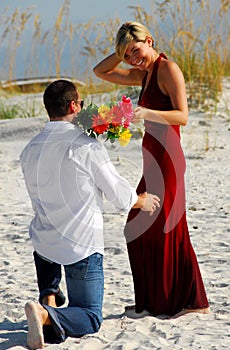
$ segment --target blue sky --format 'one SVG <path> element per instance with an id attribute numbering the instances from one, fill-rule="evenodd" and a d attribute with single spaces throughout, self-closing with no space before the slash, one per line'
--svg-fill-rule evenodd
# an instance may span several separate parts
<path id="1" fill-rule="evenodd" d="M 43 34 L 50 31 L 54 26 L 57 19 L 59 10 L 65 2 L 64 0 L 0 0 L 0 39 L 3 34 L 6 27 L 4 20 L 13 14 L 17 8 L 20 13 L 26 12 L 27 14 L 31 11 L 32 15 L 26 24 L 25 29 L 20 36 L 20 44 L 17 49 L 16 70 L 14 70 L 14 78 L 25 76 L 29 66 L 28 59 L 32 43 L 32 37 L 34 29 L 34 20 L 35 16 L 39 15 L 41 24 L 41 31 Z M 69 17 L 71 25 L 83 24 L 93 20 L 94 23 L 105 22 L 109 19 L 119 18 L 121 23 L 129 20 L 133 20 L 133 13 L 129 8 L 129 6 L 139 5 L 147 11 L 150 9 L 152 0 L 77 0 L 69 0 L 70 6 L 69 13 Z M 9 34 L 0 43 L 0 80 L 7 78 L 8 71 L 9 45 L 10 47 Z M 47 74 L 48 59 L 44 52 L 45 48 L 40 53 L 41 58 L 37 59 L 39 66 L 39 70 L 44 72 L 38 74 Z M 62 63 L 62 68 L 68 71 L 69 59 L 69 53 L 66 49 L 63 54 Z M 38 64 L 35 61 L 34 65 Z"/>
<path id="2" fill-rule="evenodd" d="M 75 21 L 77 23 L 87 22 L 90 18 L 95 18 L 96 21 L 104 20 L 109 17 L 114 17 L 118 16 L 123 21 L 129 20 L 130 11 L 127 6 L 140 5 L 146 9 L 150 9 L 150 0 L 80 0 L 71 0 L 70 13 L 71 21 Z M 49 28 L 54 22 L 57 17 L 58 12 L 60 8 L 63 4 L 65 0 L 39 0 L 35 1 L 31 0 L 0 0 L 0 13 L 2 13 L 5 8 L 9 8 L 9 11 L 12 12 L 17 8 L 21 10 L 28 8 L 32 8 L 34 14 L 40 14 L 43 26 Z"/>

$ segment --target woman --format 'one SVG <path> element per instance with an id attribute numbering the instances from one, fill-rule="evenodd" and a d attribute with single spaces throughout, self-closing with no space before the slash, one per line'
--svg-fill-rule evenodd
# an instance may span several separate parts
<path id="1" fill-rule="evenodd" d="M 145 133 L 142 144 L 143 160 L 143 175 L 137 188 L 137 194 L 146 191 L 157 194 L 161 201 L 161 208 L 156 210 L 153 216 L 149 217 L 137 209 L 132 209 L 129 214 L 125 228 L 125 234 L 133 277 L 135 294 L 135 313 L 140 314 L 146 311 L 155 316 L 162 314 L 177 316 L 189 312 L 209 313 L 209 306 L 196 257 L 190 241 L 186 218 L 184 181 L 185 161 L 180 142 L 180 125 L 186 125 L 188 118 L 188 110 L 185 85 L 183 74 L 177 64 L 169 60 L 163 53 L 159 54 L 154 48 L 154 41 L 148 29 L 139 23 L 133 22 L 126 22 L 120 28 L 116 37 L 115 52 L 98 63 L 94 69 L 94 73 L 100 78 L 116 84 L 131 85 L 141 85 L 142 89 L 139 97 L 138 106 L 134 111 L 133 123 L 138 123 L 144 119 Z M 130 68 L 123 68 L 119 65 L 122 61 L 131 66 Z"/>

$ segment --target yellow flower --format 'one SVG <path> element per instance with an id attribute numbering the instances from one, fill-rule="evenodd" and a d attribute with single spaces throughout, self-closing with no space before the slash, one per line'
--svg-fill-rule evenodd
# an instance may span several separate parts
<path id="1" fill-rule="evenodd" d="M 121 146 L 127 146 L 130 141 L 130 139 L 132 136 L 132 135 L 128 129 L 126 129 L 120 136 L 118 140 Z"/>
<path id="2" fill-rule="evenodd" d="M 109 114 L 110 110 L 110 107 L 105 105 L 101 105 L 98 109 L 98 113 L 100 114 L 101 118 L 106 119 L 108 119 Z"/>
<path id="3" fill-rule="evenodd" d="M 119 135 L 121 128 L 121 126 L 111 126 L 109 129 L 110 132 L 115 134 Z"/>

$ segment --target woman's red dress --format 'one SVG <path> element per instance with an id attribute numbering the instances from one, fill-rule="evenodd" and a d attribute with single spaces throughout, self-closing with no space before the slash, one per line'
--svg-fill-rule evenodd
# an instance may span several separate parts
<path id="1" fill-rule="evenodd" d="M 137 313 L 147 310 L 155 316 L 161 314 L 174 315 L 186 307 L 194 309 L 205 308 L 209 306 L 197 260 L 189 236 L 186 217 L 184 180 L 185 166 L 185 160 L 180 141 L 180 131 L 178 125 L 169 125 L 145 121 L 145 133 L 142 144 L 143 160 L 143 175 L 137 188 L 137 193 L 149 192 L 158 195 L 161 200 L 161 208 L 156 210 L 153 216 L 138 209 L 132 209 L 129 213 L 125 227 L 125 232 L 131 269 L 133 277 L 135 294 L 135 308 Z M 157 72 L 162 57 L 167 58 L 162 53 L 158 58 L 154 66 L 150 82 L 145 90 L 145 78 L 138 104 L 149 109 L 160 110 L 172 110 L 173 108 L 169 97 L 162 93 L 157 84 Z"/>

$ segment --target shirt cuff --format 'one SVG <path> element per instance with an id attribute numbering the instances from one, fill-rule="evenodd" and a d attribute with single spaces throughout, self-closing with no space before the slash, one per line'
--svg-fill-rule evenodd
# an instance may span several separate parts
<path id="1" fill-rule="evenodd" d="M 131 193 L 130 208 L 128 209 L 131 209 L 135 203 L 136 203 L 138 199 L 138 194 L 137 196 L 136 190 L 135 188 L 131 188 Z"/>

